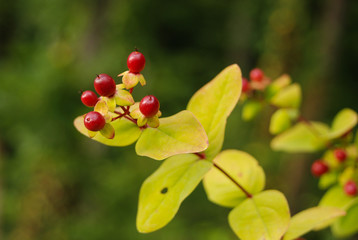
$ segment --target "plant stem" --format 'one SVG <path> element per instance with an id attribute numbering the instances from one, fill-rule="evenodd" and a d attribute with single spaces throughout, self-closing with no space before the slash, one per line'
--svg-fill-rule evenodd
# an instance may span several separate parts
<path id="1" fill-rule="evenodd" d="M 206 157 L 205 153 L 193 153 L 196 155 L 201 159 L 206 159 Z"/>
<path id="2" fill-rule="evenodd" d="M 231 180 L 234 184 L 240 188 L 248 198 L 252 198 L 252 196 L 249 192 L 245 190 L 241 184 L 240 184 L 234 179 L 223 169 L 215 163 L 213 163 L 213 166 L 223 173 L 223 174 Z"/>
<path id="3" fill-rule="evenodd" d="M 137 124 L 137 121 L 134 119 L 126 115 L 123 117 L 131 121 L 135 124 Z"/>

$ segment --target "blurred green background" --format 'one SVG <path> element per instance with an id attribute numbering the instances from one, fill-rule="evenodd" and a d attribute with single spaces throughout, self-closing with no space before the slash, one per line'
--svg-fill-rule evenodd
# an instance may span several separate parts
<path id="1" fill-rule="evenodd" d="M 291 74 L 294 80 L 302 84 L 304 93 L 303 112 L 307 118 L 329 122 L 340 109 L 348 107 L 358 110 L 357 94 L 358 32 L 358 1 L 338 0 L 239 0 L 190 0 L 174 1 L 152 0 L 11 0 L 0 2 L 0 179 L 0 239 L 19 240 L 97 240 L 101 239 L 190 240 L 223 240 L 236 239 L 227 222 L 228 210 L 208 202 L 201 185 L 183 204 L 176 218 L 163 229 L 151 234 L 136 233 L 135 222 L 138 194 L 141 183 L 159 166 L 160 162 L 135 155 L 134 147 L 111 148 L 92 141 L 76 132 L 72 124 L 75 117 L 89 110 L 81 104 L 79 90 L 93 89 L 94 74 L 105 73 L 114 76 L 126 70 L 126 58 L 136 46 L 146 55 L 147 62 L 144 74 L 148 83 L 146 87 L 135 89 L 136 100 L 148 94 L 155 94 L 160 101 L 163 115 L 168 116 L 184 109 L 192 94 L 229 64 L 238 63 L 246 77 L 251 68 L 260 66 L 269 77 L 276 77 L 285 72 Z M 241 122 L 239 105 L 229 119 L 224 148 L 235 148 L 247 151 L 259 160 L 268 175 L 267 187 L 279 189 L 286 194 L 293 213 L 317 204 L 323 192 L 317 188 L 317 180 L 310 175 L 309 165 L 319 155 L 291 155 L 272 152 L 269 147 L 271 137 L 268 133 L 269 110 L 250 123 Z M 329 230 L 308 234 L 307 239 L 333 239 Z"/>

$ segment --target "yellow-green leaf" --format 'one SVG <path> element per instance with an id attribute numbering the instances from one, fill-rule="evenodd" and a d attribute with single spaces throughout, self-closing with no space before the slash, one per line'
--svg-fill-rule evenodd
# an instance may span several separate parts
<path id="1" fill-rule="evenodd" d="M 335 117 L 332 124 L 331 130 L 326 136 L 327 139 L 332 139 L 340 137 L 356 126 L 358 120 L 358 116 L 356 112 L 350 109 L 346 108 L 346 109 L 341 110 Z"/>
<path id="2" fill-rule="evenodd" d="M 358 204 L 355 204 L 347 210 L 347 215 L 337 220 L 332 226 L 332 230 L 333 234 L 337 237 L 347 237 L 354 234 L 358 232 Z"/>
<path id="3" fill-rule="evenodd" d="M 312 230 L 323 222 L 328 221 L 333 221 L 339 217 L 345 215 L 345 211 L 338 208 L 330 207 L 315 207 L 308 209 L 301 212 L 292 217 L 289 228 L 284 237 L 283 240 L 292 240 L 297 238 Z"/>
<path id="4" fill-rule="evenodd" d="M 292 127 L 281 134 L 276 136 L 271 142 L 271 147 L 275 150 L 290 152 L 314 152 L 319 150 L 325 147 L 326 141 L 322 136 L 328 132 L 329 128 L 325 124 L 317 122 L 303 123 L 301 122 Z"/>
<path id="5" fill-rule="evenodd" d="M 183 201 L 196 187 L 206 173 L 212 166 L 211 162 L 204 160 L 200 160 L 195 154 L 182 154 L 169 158 L 161 165 L 159 169 L 146 179 L 141 188 L 139 198 L 139 204 L 137 218 L 137 228 L 139 232 L 146 233 L 160 229 L 170 222 L 174 217 Z"/>
<path id="6" fill-rule="evenodd" d="M 212 148 L 218 149 L 217 146 L 221 146 L 225 129 L 226 120 L 238 102 L 241 92 L 241 71 L 238 65 L 234 64 L 226 68 L 212 80 L 195 93 L 188 103 L 187 109 L 192 112 L 199 120 L 207 133 L 210 145 L 207 151 L 208 158 L 214 157 L 220 150 L 212 151 Z M 215 145 L 211 143 L 215 141 Z M 221 142 L 218 141 L 219 138 Z"/>
<path id="7" fill-rule="evenodd" d="M 276 79 L 266 88 L 265 93 L 266 99 L 270 99 L 275 95 L 283 88 L 289 85 L 291 82 L 292 81 L 289 75 L 285 74 Z"/>
<path id="8" fill-rule="evenodd" d="M 242 119 L 246 121 L 250 121 L 251 120 L 260 112 L 262 108 L 262 104 L 260 102 L 256 101 L 247 100 L 245 104 L 242 109 Z"/>
<path id="9" fill-rule="evenodd" d="M 160 126 L 157 128 L 147 128 L 143 130 L 143 132 L 136 145 L 136 151 L 139 156 L 146 156 L 158 160 L 162 160 L 171 156 L 184 153 L 203 152 L 208 146 L 208 139 L 203 127 L 191 112 L 184 110 L 170 117 L 160 119 Z"/>
<path id="10" fill-rule="evenodd" d="M 228 173 L 231 177 L 246 189 L 251 194 L 259 193 L 264 188 L 265 182 L 265 177 L 263 169 L 258 164 L 255 158 L 244 152 L 236 150 L 225 150 L 216 156 L 213 162 Z M 228 207 L 235 207 L 246 198 L 245 194 L 226 176 L 216 168 L 212 168 L 206 175 L 203 182 L 209 200 L 217 204 Z"/>
<path id="11" fill-rule="evenodd" d="M 105 137 L 100 134 L 96 134 L 92 139 L 109 146 L 126 146 L 131 144 L 135 142 L 139 137 L 141 133 L 141 130 L 135 124 L 130 121 L 126 119 L 118 119 L 110 123 L 111 124 L 115 131 L 115 135 L 113 139 L 109 139 Z M 78 116 L 74 121 L 74 125 L 79 132 L 89 137 L 88 135 L 88 131 L 84 125 L 84 116 Z"/>
<path id="12" fill-rule="evenodd" d="M 135 102 L 132 96 L 128 91 L 124 90 L 117 90 L 115 94 L 115 100 L 117 105 L 122 106 L 129 106 L 134 104 Z"/>
<path id="13" fill-rule="evenodd" d="M 280 133 L 284 131 L 290 127 L 291 125 L 290 115 L 289 114 L 286 109 L 279 109 L 272 115 L 269 128 L 270 133 L 275 135 Z"/>
<path id="14" fill-rule="evenodd" d="M 336 171 L 329 171 L 321 176 L 319 180 L 319 188 L 323 189 L 327 189 L 329 187 L 333 185 L 337 182 L 338 175 Z M 327 159 L 323 158 L 324 159 L 326 160 Z"/>
<path id="15" fill-rule="evenodd" d="M 334 207 L 339 208 L 344 211 L 347 211 L 350 207 L 358 202 L 358 197 L 350 197 L 345 194 L 342 186 L 338 185 L 329 189 L 322 198 L 320 202 L 319 201 L 319 206 L 323 206 Z M 315 227 L 316 231 L 324 228 L 330 225 L 335 221 L 333 220 L 328 220 L 323 222 L 319 225 Z"/>
<path id="16" fill-rule="evenodd" d="M 229 224 L 237 236 L 242 240 L 280 240 L 283 235 L 288 229 L 290 218 L 289 206 L 285 197 L 281 192 L 274 190 L 268 190 L 255 195 L 251 198 L 248 198 L 230 212 L 229 217 Z"/>
<path id="17" fill-rule="evenodd" d="M 107 104 L 105 100 L 104 99 L 100 99 L 102 100 L 99 100 L 96 104 L 94 108 L 94 111 L 101 113 L 102 115 L 106 115 L 108 113 L 109 109 Z"/>
<path id="18" fill-rule="evenodd" d="M 299 84 L 295 83 L 293 84 L 288 86 L 281 90 L 275 95 L 271 98 L 270 103 L 278 107 L 289 108 L 297 108 L 300 106 L 301 100 L 301 88 Z"/>
<path id="19" fill-rule="evenodd" d="M 100 131 L 101 135 L 108 139 L 113 139 L 115 135 L 115 131 L 112 125 L 110 124 L 112 123 L 106 123 L 104 127 Z"/>

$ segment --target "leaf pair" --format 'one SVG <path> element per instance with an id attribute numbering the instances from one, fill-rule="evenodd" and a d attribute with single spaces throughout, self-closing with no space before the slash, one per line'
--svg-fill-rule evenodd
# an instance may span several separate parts
<path id="1" fill-rule="evenodd" d="M 112 139 L 108 139 L 98 134 L 93 139 L 106 145 L 113 146 L 127 146 L 137 141 L 136 146 L 136 151 L 139 156 L 146 156 L 158 160 L 162 160 L 168 157 L 178 154 L 203 151 L 207 148 L 208 144 L 207 136 L 202 126 L 192 113 L 188 111 L 182 111 L 170 117 L 160 119 L 160 126 L 157 128 L 149 128 L 142 129 L 132 122 L 124 118 L 113 121 L 112 124 L 115 130 L 115 137 Z M 80 116 L 75 119 L 74 124 L 78 131 L 87 136 L 87 130 L 84 125 L 83 120 L 83 116 Z"/>
<path id="2" fill-rule="evenodd" d="M 317 122 L 310 122 L 306 121 L 297 123 L 296 125 L 277 136 L 273 139 L 271 143 L 271 147 L 275 150 L 279 150 L 289 152 L 314 152 L 323 149 L 330 140 L 340 137 L 352 129 L 356 125 L 358 120 L 357 113 L 350 109 L 347 108 L 340 111 L 335 117 L 332 124 L 332 127 L 330 128 L 325 124 Z"/>
<path id="3" fill-rule="evenodd" d="M 140 191 L 138 212 L 137 217 L 137 229 L 141 232 L 151 232 L 159 229 L 167 224 L 173 219 L 179 208 L 182 202 L 197 186 L 211 168 L 212 164 L 209 160 L 213 159 L 221 149 L 223 142 L 226 123 L 227 118 L 235 106 L 240 96 L 241 90 L 241 71 L 237 65 L 232 65 L 223 70 L 220 74 L 194 94 L 189 103 L 187 109 L 195 114 L 204 128 L 207 134 L 209 143 L 209 147 L 203 152 L 203 150 L 197 151 L 206 156 L 206 159 L 201 159 L 199 155 L 189 154 L 185 154 L 174 156 L 169 158 L 161 165 L 159 169 L 146 179 L 142 186 Z M 181 131 L 190 131 L 191 126 L 182 122 L 177 124 L 177 129 Z M 155 137 L 155 132 L 143 140 L 149 144 L 149 140 Z M 162 121 L 159 129 L 163 128 Z M 168 142 L 160 142 L 164 145 Z M 194 136 L 189 136 L 195 140 Z M 161 154 L 158 150 L 157 154 Z"/>
<path id="4" fill-rule="evenodd" d="M 291 218 L 288 204 L 284 195 L 278 191 L 274 190 L 268 190 L 261 192 L 265 184 L 265 177 L 262 169 L 254 158 L 248 154 L 237 150 L 226 150 L 219 154 L 212 162 L 217 165 L 227 173 L 233 180 L 237 182 L 253 196 L 249 199 L 234 183 L 221 172 L 214 167 L 204 176 L 204 186 L 210 200 L 220 205 L 234 208 L 229 215 L 229 224 L 238 237 L 243 240 L 258 240 L 262 239 L 271 240 L 278 240 L 283 238 L 285 240 L 293 240 L 310 231 L 325 221 L 332 221 L 338 217 L 342 216 L 346 212 L 334 207 L 317 207 L 305 210 L 296 215 Z"/>

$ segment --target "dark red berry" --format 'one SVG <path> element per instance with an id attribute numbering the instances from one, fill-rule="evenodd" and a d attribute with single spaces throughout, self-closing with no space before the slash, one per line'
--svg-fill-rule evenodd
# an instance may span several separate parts
<path id="1" fill-rule="evenodd" d="M 327 172 L 328 172 L 329 168 L 325 162 L 321 160 L 316 160 L 312 165 L 311 167 L 311 171 L 314 176 L 319 177 Z"/>
<path id="2" fill-rule="evenodd" d="M 349 182 L 348 180 L 344 186 L 344 189 L 345 193 L 349 196 L 355 196 L 357 193 L 357 186 L 355 182 L 351 180 L 349 180 Z"/>
<path id="3" fill-rule="evenodd" d="M 96 104 L 98 100 L 98 98 L 96 94 L 92 91 L 86 90 L 88 91 L 84 91 L 81 96 L 81 100 L 83 104 L 89 107 L 94 107 Z"/>
<path id="4" fill-rule="evenodd" d="M 262 70 L 258 68 L 254 68 L 256 69 L 252 69 L 250 73 L 250 79 L 254 81 L 261 82 L 263 80 L 264 74 Z"/>
<path id="5" fill-rule="evenodd" d="M 346 160 L 347 156 L 347 154 L 345 150 L 341 149 L 335 149 L 334 152 L 334 154 L 336 158 L 339 162 L 344 162 Z"/>
<path id="6" fill-rule="evenodd" d="M 94 82 L 94 86 L 96 91 L 99 95 L 109 97 L 113 95 L 115 93 L 116 89 L 116 85 L 114 80 L 113 79 L 113 78 L 106 74 L 100 74 L 95 78 Z"/>
<path id="7" fill-rule="evenodd" d="M 140 103 L 139 108 L 142 114 L 146 117 L 152 117 L 156 115 L 159 109 L 160 105 L 158 100 L 155 96 L 149 95 L 143 98 Z"/>
<path id="8" fill-rule="evenodd" d="M 131 73 L 139 73 L 144 69 L 145 63 L 145 58 L 143 54 L 137 51 L 134 51 L 128 56 L 127 63 L 128 68 Z"/>
<path id="9" fill-rule="evenodd" d="M 250 89 L 249 81 L 245 78 L 242 78 L 242 92 L 244 92 L 244 93 L 249 91 Z"/>
<path id="10" fill-rule="evenodd" d="M 89 130 L 92 131 L 98 131 L 102 129 L 105 125 L 106 123 L 104 118 L 99 112 L 91 111 L 85 115 L 84 122 L 85 127 Z"/>
<path id="11" fill-rule="evenodd" d="M 340 148 L 336 148 L 338 149 L 335 149 L 333 153 L 334 153 L 334 155 L 339 162 L 343 162 L 347 159 L 347 155 L 346 151 Z"/>

